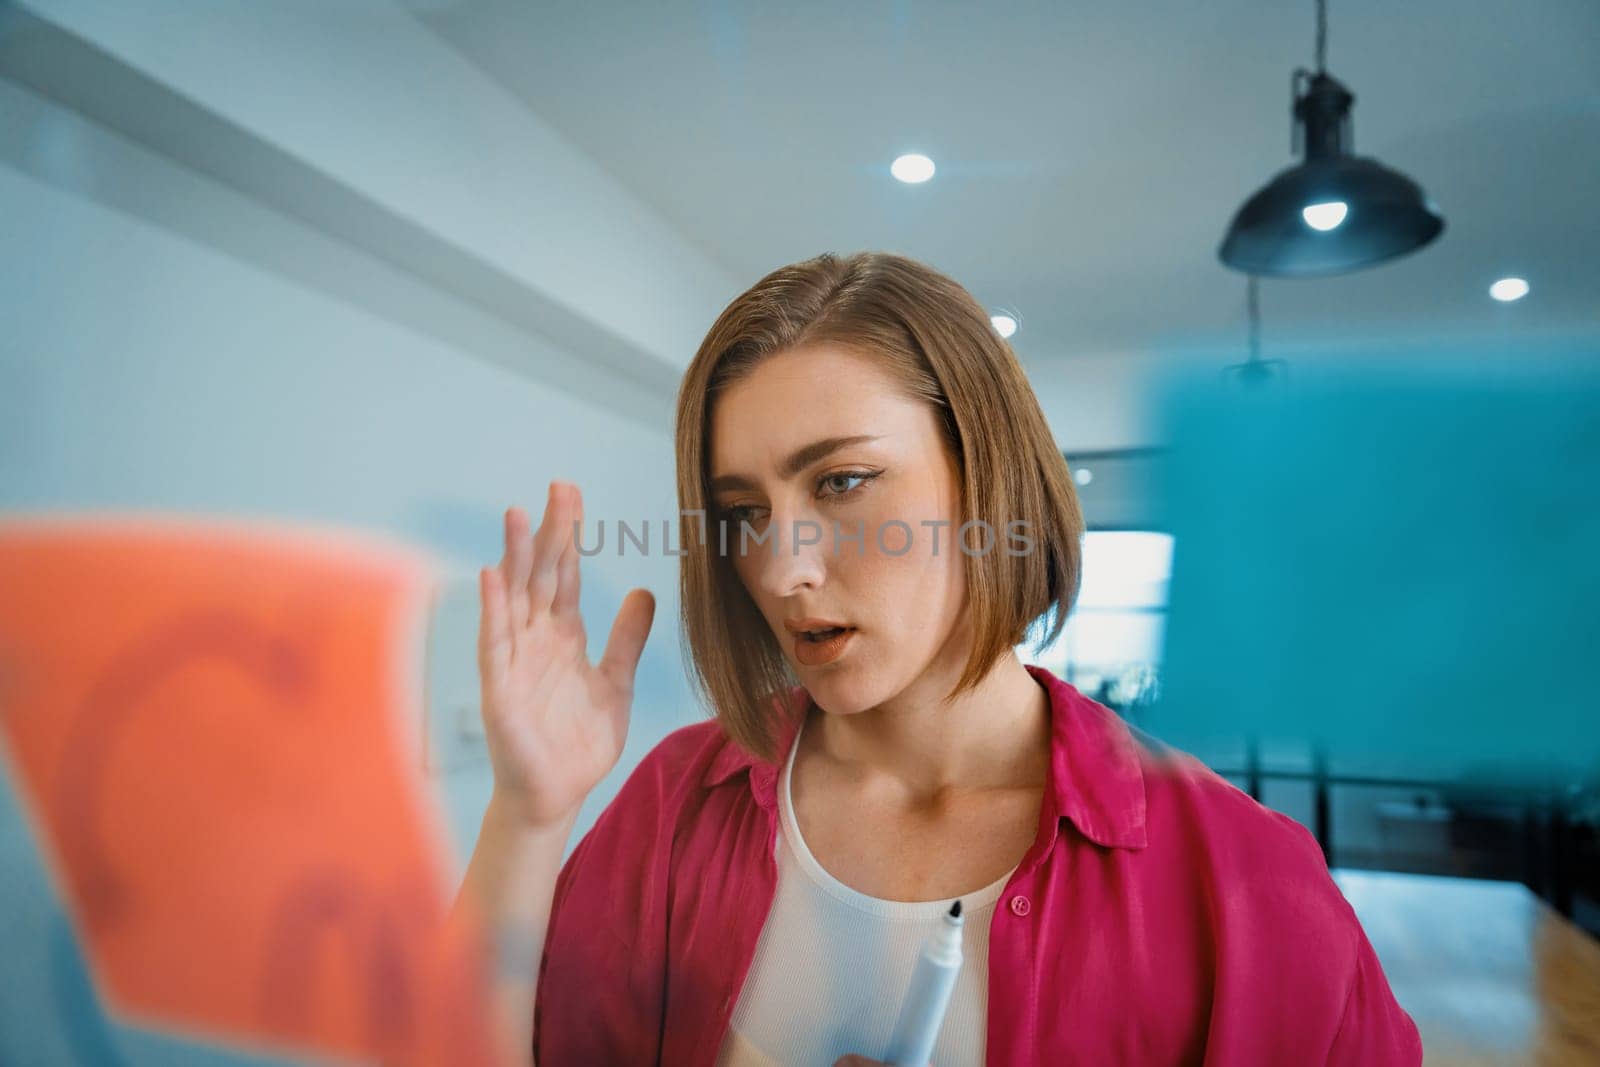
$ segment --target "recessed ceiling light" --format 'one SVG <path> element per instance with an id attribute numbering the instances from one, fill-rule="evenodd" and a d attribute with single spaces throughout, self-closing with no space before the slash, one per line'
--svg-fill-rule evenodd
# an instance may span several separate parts
<path id="1" fill-rule="evenodd" d="M 1093 480 L 1093 474 L 1092 470 L 1086 467 L 1080 467 L 1074 473 L 1074 479 L 1079 486 L 1088 486 Z"/>
<path id="2" fill-rule="evenodd" d="M 993 327 L 1002 338 L 1009 338 L 1015 334 L 1018 326 L 1017 320 L 1013 316 L 1006 314 L 993 314 L 990 320 Z"/>
<path id="3" fill-rule="evenodd" d="M 892 175 L 903 183 L 916 184 L 928 181 L 935 174 L 935 163 L 928 157 L 921 154 L 904 154 L 895 159 L 891 166 Z"/>
<path id="4" fill-rule="evenodd" d="M 1338 227 L 1346 218 L 1349 209 L 1345 202 L 1336 200 L 1311 204 L 1302 209 L 1302 216 L 1307 225 L 1318 231 L 1329 231 Z"/>
<path id="5" fill-rule="evenodd" d="M 1494 282 L 1489 289 L 1490 295 L 1499 302 L 1510 302 L 1518 300 L 1527 295 L 1530 290 L 1530 286 L 1524 279 L 1517 277 L 1505 277 Z"/>

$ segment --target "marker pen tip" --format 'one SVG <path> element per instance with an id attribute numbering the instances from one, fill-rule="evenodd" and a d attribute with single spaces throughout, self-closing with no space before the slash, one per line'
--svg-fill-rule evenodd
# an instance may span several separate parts
<path id="1" fill-rule="evenodd" d="M 953 905 L 949 913 L 952 918 L 958 918 L 961 914 L 961 903 L 958 899 Z"/>

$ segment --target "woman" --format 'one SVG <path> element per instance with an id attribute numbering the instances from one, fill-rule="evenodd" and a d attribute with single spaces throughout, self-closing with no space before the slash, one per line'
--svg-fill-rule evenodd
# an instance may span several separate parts
<path id="1" fill-rule="evenodd" d="M 927 267 L 893 255 L 822 256 L 769 274 L 722 312 L 685 375 L 677 407 L 678 485 L 684 524 L 681 600 L 692 671 L 716 718 L 674 731 L 646 756 L 564 865 L 560 861 L 580 804 L 622 753 L 636 664 L 654 613 L 647 591 L 625 597 L 599 665 L 590 666 L 578 607 L 577 488 L 554 483 L 537 534 L 518 510 L 507 512 L 505 558 L 481 574 L 483 708 L 496 784 L 464 885 L 495 930 L 502 965 L 497 988 L 515 1041 L 543 1064 L 819 1064 L 881 1057 L 920 941 L 954 899 L 966 909 L 965 964 L 934 1053 L 934 1064 L 1418 1064 L 1421 1044 L 1309 834 L 1181 754 L 1152 752 L 1110 712 L 1012 651 L 1047 612 L 1058 632 L 1078 591 L 1082 521 L 1067 468 L 1015 357 L 966 290 Z"/>

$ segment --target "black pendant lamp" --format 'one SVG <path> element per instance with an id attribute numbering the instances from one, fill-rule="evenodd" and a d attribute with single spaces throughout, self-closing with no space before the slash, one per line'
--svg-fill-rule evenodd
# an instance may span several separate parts
<path id="1" fill-rule="evenodd" d="M 1419 249 L 1440 235 L 1445 221 L 1417 183 L 1369 158 L 1352 155 L 1350 112 L 1355 96 L 1325 71 L 1326 0 L 1317 0 L 1316 72 L 1296 69 L 1293 80 L 1293 119 L 1297 152 L 1303 145 L 1304 161 L 1282 171 L 1246 201 L 1233 218 L 1218 255 L 1228 267 L 1253 275 L 1308 277 L 1339 274 L 1362 269 Z"/>

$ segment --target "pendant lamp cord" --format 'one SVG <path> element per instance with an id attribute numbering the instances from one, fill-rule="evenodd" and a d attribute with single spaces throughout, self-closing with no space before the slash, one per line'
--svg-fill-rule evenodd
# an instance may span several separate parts
<path id="1" fill-rule="evenodd" d="M 1326 75 L 1327 15 L 1327 0 L 1316 0 L 1315 72 L 1296 67 L 1291 76 L 1291 114 L 1294 114 L 1295 108 L 1313 76 Z M 1297 156 L 1302 152 L 1301 125 L 1299 121 L 1291 121 L 1291 155 Z"/>
<path id="2" fill-rule="evenodd" d="M 1248 327 L 1248 364 L 1253 365 L 1260 363 L 1260 314 L 1257 275 L 1251 273 L 1248 277 L 1247 290 Z"/>
<path id="3" fill-rule="evenodd" d="M 1259 282 L 1258 275 L 1249 274 L 1247 282 L 1248 357 L 1244 362 L 1224 367 L 1224 375 L 1247 387 L 1262 385 L 1287 372 L 1287 365 L 1283 359 L 1261 359 L 1260 328 Z"/>
<path id="4" fill-rule="evenodd" d="M 1326 73 L 1327 16 L 1327 0 L 1317 0 L 1316 5 L 1317 16 L 1315 53 L 1316 59 L 1316 72 L 1320 75 Z"/>

